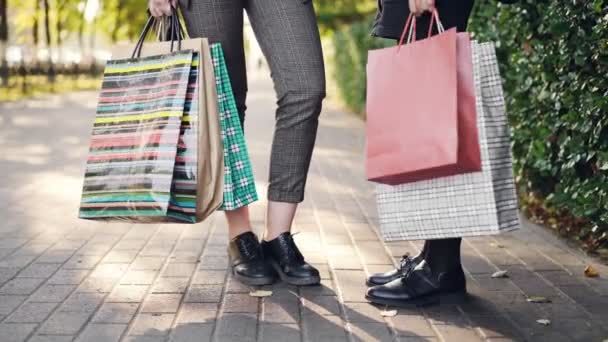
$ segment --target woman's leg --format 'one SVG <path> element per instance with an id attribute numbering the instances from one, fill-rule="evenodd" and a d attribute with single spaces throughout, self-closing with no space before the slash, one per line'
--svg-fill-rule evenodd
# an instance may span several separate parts
<path id="1" fill-rule="evenodd" d="M 278 100 L 278 108 L 276 112 L 276 123 L 271 155 L 268 196 L 267 226 L 263 248 L 268 258 L 279 271 L 280 276 L 289 283 L 297 285 L 319 284 L 319 272 L 304 261 L 293 240 L 290 231 L 297 206 L 303 199 L 308 171 L 317 133 L 318 118 L 325 93 L 325 74 L 321 44 L 312 1 L 292 0 L 248 0 L 245 5 L 252 27 L 269 64 Z"/>
<path id="2" fill-rule="evenodd" d="M 272 146 L 268 196 L 269 201 L 267 237 L 271 239 L 290 229 L 297 203 L 302 202 L 310 162 L 315 142 L 322 101 L 325 95 L 325 76 L 323 58 L 318 29 L 312 3 L 299 0 L 249 0 L 246 4 L 247 12 L 257 39 L 269 63 L 278 99 L 278 108 L 276 112 L 276 127 Z"/>

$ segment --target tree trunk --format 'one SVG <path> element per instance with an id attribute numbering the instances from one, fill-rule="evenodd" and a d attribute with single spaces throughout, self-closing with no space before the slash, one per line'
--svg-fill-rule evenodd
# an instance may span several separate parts
<path id="1" fill-rule="evenodd" d="M 0 78 L 2 78 L 2 86 L 8 86 L 8 76 L 9 78 L 8 65 L 6 59 L 6 53 L 8 46 L 8 27 L 7 4 L 7 0 L 0 0 Z"/>
<path id="2" fill-rule="evenodd" d="M 56 48 L 58 52 L 58 59 L 61 60 L 62 56 L 62 47 L 63 39 L 62 34 L 63 28 L 62 13 L 68 0 L 64 0 L 60 3 L 57 1 L 59 3 L 57 8 L 56 19 L 56 23 L 55 23 L 57 35 L 56 40 Z"/>
<path id="3" fill-rule="evenodd" d="M 55 76 L 52 58 L 51 53 L 51 41 L 50 22 L 49 13 L 50 11 L 49 0 L 43 0 L 44 10 L 44 20 L 46 39 L 46 43 L 49 55 L 48 58 L 48 79 L 50 82 L 54 82 Z"/>
<path id="4" fill-rule="evenodd" d="M 85 0 L 80 23 L 79 22 L 78 33 L 78 38 L 79 46 L 81 51 L 81 55 L 84 56 L 85 54 L 84 36 L 85 22 L 86 22 L 85 15 L 85 11 L 88 5 L 89 0 Z"/>
<path id="5" fill-rule="evenodd" d="M 120 27 L 120 21 L 122 17 L 122 13 L 124 5 L 123 0 L 118 0 L 117 2 L 115 23 L 113 29 L 112 28 L 111 39 L 112 43 L 116 43 L 118 38 L 118 30 Z"/>

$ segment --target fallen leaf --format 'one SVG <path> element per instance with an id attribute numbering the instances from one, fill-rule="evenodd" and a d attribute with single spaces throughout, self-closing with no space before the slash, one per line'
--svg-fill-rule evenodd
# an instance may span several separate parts
<path id="1" fill-rule="evenodd" d="M 593 277 L 597 277 L 599 276 L 599 272 L 591 266 L 589 265 L 585 268 L 584 272 L 585 276 L 593 278 Z"/>
<path id="2" fill-rule="evenodd" d="M 393 317 L 397 315 L 398 311 L 396 310 L 383 310 L 385 311 L 381 311 L 380 313 L 382 317 Z"/>
<path id="3" fill-rule="evenodd" d="M 257 291 L 252 291 L 248 294 L 252 297 L 267 297 L 272 296 L 273 292 L 272 291 L 262 290 L 255 290 Z"/>
<path id="4" fill-rule="evenodd" d="M 542 325 L 547 326 L 551 324 L 551 321 L 547 319 L 540 319 L 536 321 L 538 324 Z"/>
<path id="5" fill-rule="evenodd" d="M 508 271 L 506 270 L 501 270 L 492 274 L 491 278 L 508 278 Z"/>
<path id="6" fill-rule="evenodd" d="M 532 296 L 527 298 L 527 301 L 533 303 L 551 303 L 551 300 L 545 297 L 539 296 Z"/>

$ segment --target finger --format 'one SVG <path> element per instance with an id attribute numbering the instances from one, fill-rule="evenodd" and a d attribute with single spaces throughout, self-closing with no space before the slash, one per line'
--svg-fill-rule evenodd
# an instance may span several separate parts
<path id="1" fill-rule="evenodd" d="M 418 12 L 417 11 L 418 15 L 422 14 L 426 9 L 426 0 L 416 0 L 416 4 Z"/>
<path id="2" fill-rule="evenodd" d="M 150 12 L 153 17 L 157 18 L 162 16 L 162 14 L 158 9 L 157 7 L 151 6 L 150 8 Z"/>
<path id="3" fill-rule="evenodd" d="M 161 12 L 165 15 L 170 16 L 172 13 L 172 9 L 168 1 L 166 2 L 165 2 L 161 8 Z"/>
<path id="4" fill-rule="evenodd" d="M 409 5 L 410 13 L 414 14 L 418 14 L 417 0 L 409 0 Z"/>

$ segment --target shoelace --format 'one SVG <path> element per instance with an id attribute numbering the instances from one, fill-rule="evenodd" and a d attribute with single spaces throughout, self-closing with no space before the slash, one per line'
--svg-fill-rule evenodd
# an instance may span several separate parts
<path id="1" fill-rule="evenodd" d="M 304 262 L 304 258 L 296 245 L 292 235 L 286 235 L 286 237 L 280 241 L 283 246 L 282 250 L 286 252 L 284 257 L 289 264 L 300 264 Z"/>
<path id="2" fill-rule="evenodd" d="M 405 276 L 407 274 L 414 268 L 413 265 L 412 260 L 409 255 L 410 254 L 405 254 L 400 261 L 399 268 L 400 273 Z"/>
<path id="3" fill-rule="evenodd" d="M 241 238 L 236 241 L 237 246 L 241 255 L 241 257 L 247 260 L 254 260 L 260 258 L 261 252 L 259 246 L 259 242 L 254 240 L 250 238 Z"/>

